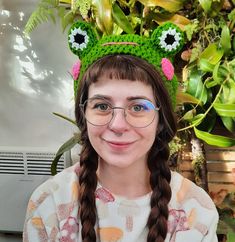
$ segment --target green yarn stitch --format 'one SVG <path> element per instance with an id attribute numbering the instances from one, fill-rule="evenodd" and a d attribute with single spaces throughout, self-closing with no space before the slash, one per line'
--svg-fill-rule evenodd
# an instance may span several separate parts
<path id="1" fill-rule="evenodd" d="M 76 95 L 78 84 L 86 70 L 97 60 L 105 56 L 113 54 L 129 54 L 140 58 L 145 60 L 156 68 L 161 75 L 163 79 L 172 101 L 173 107 L 175 107 L 176 103 L 176 95 L 178 84 L 176 76 L 173 77 L 172 80 L 168 80 L 163 73 L 161 67 L 161 61 L 163 57 L 171 56 L 175 54 L 182 48 L 184 39 L 183 38 L 183 34 L 180 29 L 171 23 L 168 23 L 164 25 L 159 27 L 153 31 L 151 38 L 147 38 L 142 36 L 132 34 L 118 35 L 105 36 L 99 40 L 97 40 L 96 36 L 90 25 L 87 23 L 81 22 L 77 22 L 70 28 L 69 36 L 75 28 L 79 28 L 86 32 L 89 37 L 89 42 L 85 48 L 81 50 L 74 50 L 71 43 L 69 43 L 69 46 L 74 53 L 79 56 L 81 62 L 81 66 L 80 73 L 78 79 L 74 81 L 74 90 Z M 179 39 L 174 48 L 168 51 L 162 47 L 160 41 L 161 37 L 161 33 L 164 33 L 164 31 L 170 30 L 178 34 L 176 34 Z M 112 42 L 132 42 L 138 45 L 119 44 L 115 44 L 102 46 L 102 44 L 109 43 Z M 165 32 L 165 36 L 171 40 L 173 36 L 167 36 Z"/>

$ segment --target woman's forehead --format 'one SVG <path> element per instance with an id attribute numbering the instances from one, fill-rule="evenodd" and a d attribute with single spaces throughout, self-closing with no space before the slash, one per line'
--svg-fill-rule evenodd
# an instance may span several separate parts
<path id="1" fill-rule="evenodd" d="M 152 87 L 141 81 L 136 81 L 124 79 L 118 80 L 120 79 L 112 79 L 105 77 L 101 77 L 97 82 L 93 83 L 89 86 L 88 93 L 88 98 L 91 98 L 92 96 L 99 95 L 103 95 L 108 97 L 112 99 L 119 98 L 123 98 L 125 99 L 131 97 L 138 97 L 142 98 L 146 97 L 147 99 L 154 100 L 154 97 Z"/>

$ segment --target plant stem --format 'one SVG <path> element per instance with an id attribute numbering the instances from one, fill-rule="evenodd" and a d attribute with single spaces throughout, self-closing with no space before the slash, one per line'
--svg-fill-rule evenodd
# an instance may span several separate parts
<path id="1" fill-rule="evenodd" d="M 77 126 L 76 122 L 73 120 L 61 114 L 54 112 L 53 113 L 53 114 L 68 121 Z"/>

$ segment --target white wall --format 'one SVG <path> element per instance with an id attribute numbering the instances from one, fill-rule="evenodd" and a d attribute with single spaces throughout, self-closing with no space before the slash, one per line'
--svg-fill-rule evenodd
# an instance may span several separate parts
<path id="1" fill-rule="evenodd" d="M 23 35 L 23 30 L 28 18 L 39 0 L 0 0 L 0 153 L 2 150 L 15 151 L 34 151 L 47 150 L 52 152 L 56 152 L 60 145 L 70 138 L 75 128 L 69 123 L 53 115 L 52 112 L 57 112 L 67 116 L 73 119 L 74 113 L 73 82 L 69 72 L 76 58 L 68 48 L 67 39 L 67 35 L 62 33 L 59 22 L 57 25 L 50 23 L 41 25 L 27 38 Z M 19 221 L 14 226 L 22 229 L 27 202 L 31 193 L 41 179 L 34 179 L 34 177 L 26 178 L 21 175 L 17 176 L 13 174 L 6 175 L 1 172 L 1 165 L 0 168 L 0 211 L 7 211 L 8 217 L 0 213 L 0 224 L 4 224 L 4 221 Z M 5 236 L 0 234 L 0 241 L 16 241 L 13 236 Z M 20 197 L 15 191 L 19 191 Z M 10 200 L 7 200 L 8 193 Z M 9 205 L 12 209 L 7 207 Z"/>
<path id="2" fill-rule="evenodd" d="M 22 32 L 29 16 L 39 1 L 33 0 L 0 0 L 0 87 L 0 146 L 15 147 L 13 146 L 46 147 L 50 147 L 54 150 L 72 135 L 71 124 L 53 115 L 52 112 L 57 112 L 73 118 L 73 83 L 69 72 L 76 58 L 68 48 L 67 41 L 67 33 L 63 34 L 59 22 L 55 25 L 52 23 L 41 24 L 30 36 L 30 38 L 26 38 Z"/>

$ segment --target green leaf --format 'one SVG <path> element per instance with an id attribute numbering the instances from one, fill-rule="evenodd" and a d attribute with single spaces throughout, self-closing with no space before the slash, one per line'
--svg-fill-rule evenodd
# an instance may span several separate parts
<path id="1" fill-rule="evenodd" d="M 212 78 L 213 79 L 208 79 L 205 83 L 206 87 L 209 88 L 213 87 L 219 84 L 218 81 L 218 79 L 216 80 Z"/>
<path id="2" fill-rule="evenodd" d="M 182 0 L 151 0 L 139 0 L 144 6 L 149 7 L 155 7 L 157 6 L 161 7 L 170 12 L 176 12 L 182 8 L 183 7 L 184 1 Z"/>
<path id="3" fill-rule="evenodd" d="M 53 114 L 59 117 L 68 121 L 76 126 L 77 126 L 76 121 L 73 120 L 61 114 L 54 112 L 53 113 Z"/>
<path id="4" fill-rule="evenodd" d="M 208 132 L 212 131 L 215 125 L 216 121 L 217 114 L 216 113 L 214 109 L 211 109 L 203 119 L 199 125 L 195 125 L 197 126 L 197 129 L 202 130 Z"/>
<path id="5" fill-rule="evenodd" d="M 219 72 L 220 62 L 218 62 L 214 67 L 212 77 L 212 79 L 208 80 L 206 83 L 206 87 L 209 88 L 213 87 L 219 84 L 223 81 L 223 78 L 220 77 Z"/>
<path id="6" fill-rule="evenodd" d="M 219 221 L 217 229 L 217 233 L 220 234 L 226 234 L 230 233 L 234 234 L 235 232 L 234 230 L 235 226 L 235 219 L 230 216 L 222 216 Z M 231 240 L 229 242 L 235 242 L 233 240 L 231 241 Z M 229 241 L 227 240 L 225 241 L 228 242 Z"/>
<path id="7" fill-rule="evenodd" d="M 206 142 L 207 144 L 220 147 L 230 147 L 235 145 L 235 139 L 223 136 L 211 134 L 207 132 L 199 130 L 198 129 L 194 127 L 194 131 L 197 137 L 202 140 Z"/>
<path id="8" fill-rule="evenodd" d="M 223 123 L 227 130 L 228 130 L 232 133 L 234 133 L 235 131 L 235 118 L 220 116 L 222 117 L 220 117 Z"/>
<path id="9" fill-rule="evenodd" d="M 80 134 L 73 134 L 75 135 L 71 138 L 61 146 L 57 152 L 55 157 L 53 161 L 52 160 L 51 169 L 51 174 L 54 175 L 57 173 L 57 166 L 58 162 L 61 157 L 66 151 L 71 150 L 74 146 L 80 142 Z"/>
<path id="10" fill-rule="evenodd" d="M 195 32 L 196 34 L 199 29 L 199 21 L 197 20 L 193 20 L 195 21 L 191 21 L 187 26 L 186 25 L 184 29 L 188 40 L 191 41 L 192 38 Z"/>
<path id="11" fill-rule="evenodd" d="M 231 49 L 231 42 L 230 31 L 227 25 L 224 25 L 222 29 L 221 37 L 220 42 L 221 46 L 224 51 L 224 54 L 228 55 L 230 53 Z"/>
<path id="12" fill-rule="evenodd" d="M 214 66 L 214 65 L 210 63 L 207 59 L 201 58 L 199 60 L 198 66 L 199 65 L 200 70 L 204 71 L 205 72 L 213 72 Z"/>
<path id="13" fill-rule="evenodd" d="M 112 11 L 112 15 L 115 22 L 118 26 L 122 28 L 125 32 L 129 34 L 133 34 L 134 32 L 134 31 L 128 19 L 120 7 L 115 3 L 113 5 Z"/>
<path id="14" fill-rule="evenodd" d="M 25 35 L 29 35 L 38 25 L 44 22 L 48 22 L 50 18 L 51 19 L 53 20 L 52 13 L 53 15 L 52 9 L 47 10 L 49 9 L 40 6 L 39 5 L 31 15 L 26 24 L 24 30 Z"/>
<path id="15" fill-rule="evenodd" d="M 234 51 L 235 53 L 235 37 L 234 35 L 232 42 L 233 53 Z"/>
<path id="16" fill-rule="evenodd" d="M 61 18 L 63 18 L 64 14 L 65 16 L 66 8 L 65 7 L 59 6 L 57 10 L 58 12 L 58 16 Z"/>
<path id="17" fill-rule="evenodd" d="M 235 241 L 235 231 L 233 233 L 230 232 L 230 233 L 227 234 L 227 242 L 234 242 Z M 235 227 L 235 221 L 234 221 L 234 227 Z M 235 220 L 235 219 L 234 219 Z"/>
<path id="18" fill-rule="evenodd" d="M 168 21 L 173 23 L 179 27 L 181 29 L 185 31 L 189 29 L 188 25 L 190 24 L 190 20 L 187 18 L 181 15 L 177 14 L 170 14 L 168 17 L 165 13 L 163 14 L 157 13 L 159 14 L 153 14 L 148 16 L 151 16 L 151 20 L 152 19 L 158 23 L 159 25 L 163 24 Z M 191 29 L 192 31 L 192 28 Z"/>
<path id="19" fill-rule="evenodd" d="M 184 114 L 182 118 L 184 120 L 188 121 L 192 120 L 194 116 L 195 110 L 190 110 Z"/>
<path id="20" fill-rule="evenodd" d="M 192 124 L 197 125 L 199 125 L 202 121 L 205 116 L 204 114 L 199 114 L 195 116 L 192 121 Z"/>
<path id="21" fill-rule="evenodd" d="M 176 100 L 177 104 L 189 103 L 192 103 L 197 105 L 197 104 L 201 105 L 201 104 L 200 100 L 191 95 L 187 93 L 178 91 L 177 94 L 177 98 L 176 96 L 177 102 Z"/>
<path id="22" fill-rule="evenodd" d="M 71 4 L 71 1 L 73 0 L 59 0 L 59 2 L 63 3 L 67 3 Z"/>
<path id="23" fill-rule="evenodd" d="M 61 24 L 63 32 L 64 32 L 66 28 L 69 24 L 73 23 L 74 17 L 73 11 L 71 10 L 67 12 L 61 19 Z"/>
<path id="24" fill-rule="evenodd" d="M 231 117 L 235 117 L 235 104 L 231 104 L 219 103 L 214 103 L 213 107 L 214 107 L 216 111 L 220 116 Z"/>
<path id="25" fill-rule="evenodd" d="M 233 103 L 234 105 L 235 101 L 235 81 L 231 79 L 228 79 L 224 85 L 223 86 L 223 91 L 221 97 L 222 95 L 221 102 L 226 103 Z"/>
<path id="26" fill-rule="evenodd" d="M 228 69 L 219 62 L 214 66 L 213 72 L 212 79 L 207 80 L 206 85 L 207 88 L 209 88 L 213 87 L 217 85 L 221 85 L 226 77 L 230 74 L 229 73 Z"/>
<path id="27" fill-rule="evenodd" d="M 94 14 L 96 19 L 96 23 L 98 27 L 103 33 L 107 35 L 112 34 L 113 30 L 112 10 L 112 5 L 111 0 L 92 0 L 92 5 L 94 10 Z"/>
<path id="28" fill-rule="evenodd" d="M 203 84 L 202 79 L 202 73 L 200 70 L 194 69 L 193 69 L 190 74 L 187 88 L 187 93 L 188 93 L 195 97 L 205 104 L 207 101 L 207 91 Z"/>
<path id="29" fill-rule="evenodd" d="M 228 15 L 228 19 L 231 21 L 235 22 L 235 9 L 233 9 Z M 233 4 L 235 4 L 235 0 L 232 0 Z"/>
<path id="30" fill-rule="evenodd" d="M 207 60 L 210 64 L 215 65 L 220 61 L 223 56 L 224 53 L 222 49 L 217 49 L 217 45 L 214 43 L 210 44 L 209 44 L 207 48 L 201 53 L 200 59 L 207 59 Z"/>
<path id="31" fill-rule="evenodd" d="M 212 0 L 199 0 L 199 2 L 205 12 L 208 13 L 211 9 Z"/>
<path id="32" fill-rule="evenodd" d="M 38 4 L 36 8 L 31 15 L 26 24 L 24 31 L 25 34 L 28 35 L 40 24 L 46 22 L 47 22 L 50 20 L 54 23 L 56 22 L 55 13 L 55 11 L 58 7 L 59 9 L 59 1 L 55 0 L 41 0 Z"/>

